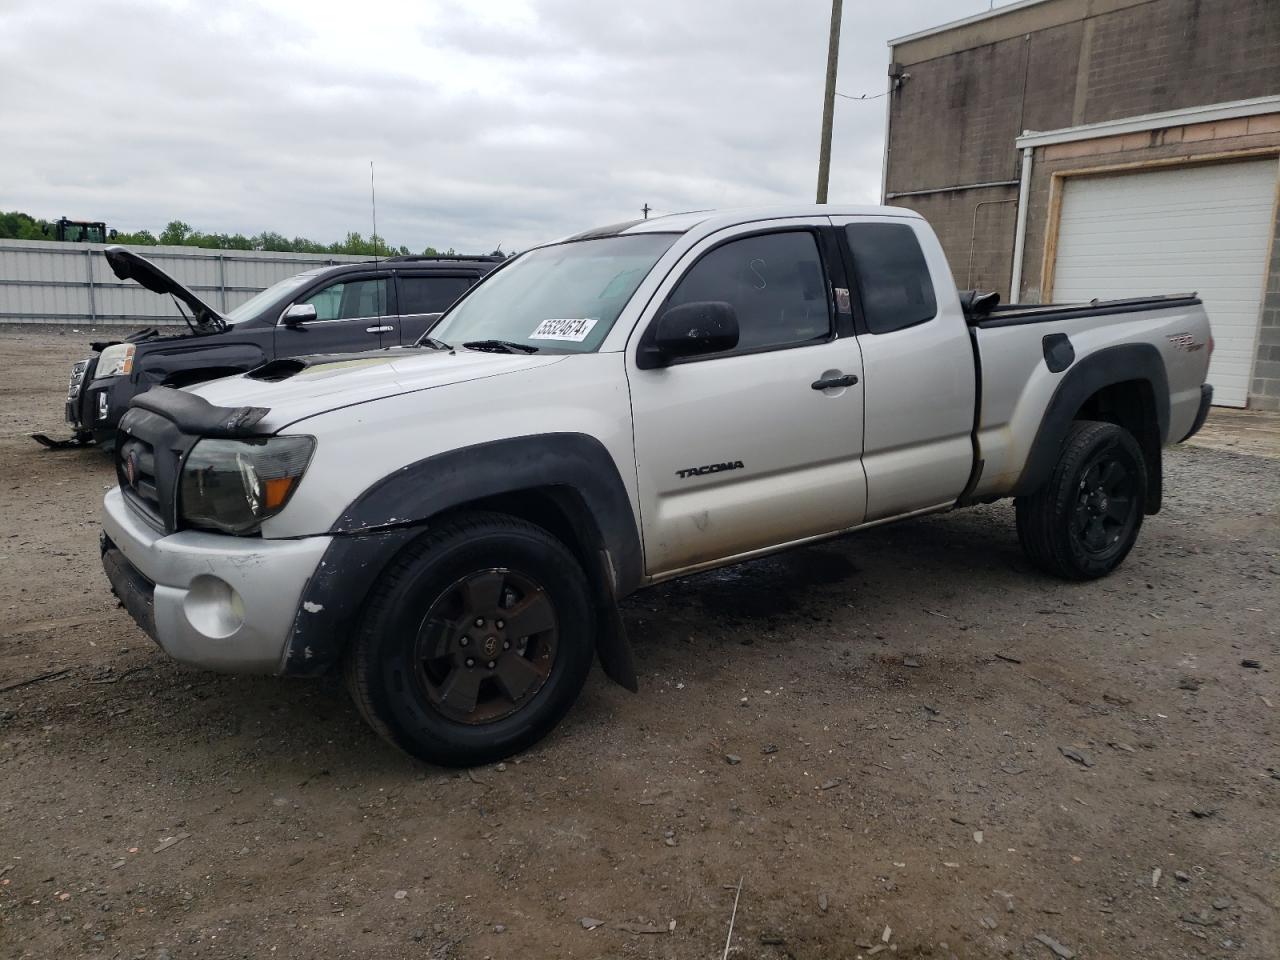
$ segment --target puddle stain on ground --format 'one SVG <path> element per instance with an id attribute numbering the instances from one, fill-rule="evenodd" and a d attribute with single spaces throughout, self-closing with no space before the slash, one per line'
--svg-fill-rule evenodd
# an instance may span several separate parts
<path id="1" fill-rule="evenodd" d="M 858 570 L 854 563 L 841 552 L 830 548 L 805 548 L 697 575 L 649 591 L 645 596 L 646 603 L 682 605 L 697 603 L 705 613 L 724 621 L 740 623 L 764 621 L 801 614 L 820 601 L 825 605 L 831 596 L 816 598 L 811 594 L 814 588 L 853 582 Z"/>

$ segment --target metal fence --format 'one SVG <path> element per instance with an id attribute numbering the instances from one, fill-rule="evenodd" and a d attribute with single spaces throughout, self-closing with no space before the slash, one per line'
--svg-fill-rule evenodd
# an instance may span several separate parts
<path id="1" fill-rule="evenodd" d="M 102 253 L 106 245 L 40 241 L 0 240 L 0 323 L 88 325 L 165 325 L 182 323 L 181 315 L 171 299 L 146 290 L 133 281 L 118 281 Z M 369 259 L 357 256 L 217 250 L 177 246 L 138 246 L 129 248 L 147 257 L 214 307 L 225 313 L 279 280 L 316 267 Z"/>

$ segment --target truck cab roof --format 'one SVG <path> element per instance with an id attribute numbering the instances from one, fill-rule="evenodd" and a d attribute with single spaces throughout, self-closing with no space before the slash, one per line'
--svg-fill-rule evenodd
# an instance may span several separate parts
<path id="1" fill-rule="evenodd" d="M 890 217 L 922 219 L 919 214 L 907 208 L 875 205 L 825 204 L 765 206 L 682 212 L 658 217 L 620 222 L 599 227 L 566 237 L 556 242 L 569 242 L 606 237 L 650 233 L 686 233 L 698 226 L 707 232 L 757 221 L 818 216 L 845 216 Z"/>

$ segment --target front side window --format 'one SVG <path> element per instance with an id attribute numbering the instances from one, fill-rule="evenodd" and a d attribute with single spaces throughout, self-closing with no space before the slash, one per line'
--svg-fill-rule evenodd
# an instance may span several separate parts
<path id="1" fill-rule="evenodd" d="M 334 283 L 296 303 L 301 304 L 310 304 L 315 307 L 318 321 L 372 318 L 387 315 L 387 282 L 384 277 Z"/>
<path id="2" fill-rule="evenodd" d="M 442 313 L 468 289 L 474 282 L 473 278 L 448 276 L 400 276 L 400 314 L 411 315 Z"/>
<path id="3" fill-rule="evenodd" d="M 226 314 L 225 319 L 233 325 L 254 318 L 265 308 L 285 295 L 302 286 L 313 279 L 315 271 L 310 271 L 293 276 L 280 281 L 255 295 Z"/>
<path id="4" fill-rule="evenodd" d="M 725 301 L 734 307 L 739 328 L 739 343 L 734 353 L 799 345 L 827 338 L 831 331 L 831 317 L 822 262 L 815 236 L 809 231 L 789 231 L 748 237 L 723 244 L 698 260 L 684 276 L 666 302 L 666 307 L 701 301 Z"/>
<path id="5" fill-rule="evenodd" d="M 937 314 L 936 300 L 929 270 L 914 230 L 906 223 L 851 223 L 844 230 L 851 251 L 865 319 L 869 331 L 874 334 L 888 333 L 930 320 Z"/>
<path id="6" fill-rule="evenodd" d="M 591 352 L 598 348 L 644 277 L 676 238 L 677 234 L 636 234 L 567 242 L 532 250 L 507 263 L 480 283 L 430 331 L 430 337 L 455 345 L 484 340 L 497 340 L 519 343 L 546 352 Z"/>

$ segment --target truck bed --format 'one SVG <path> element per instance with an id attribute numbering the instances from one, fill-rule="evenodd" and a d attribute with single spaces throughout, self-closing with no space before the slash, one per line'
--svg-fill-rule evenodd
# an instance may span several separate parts
<path id="1" fill-rule="evenodd" d="M 1089 316 L 1095 317 L 1171 308 L 1201 306 L 1201 300 L 1196 293 L 1186 293 L 1111 300 L 1096 300 L 1084 303 L 1058 304 L 1001 304 L 987 309 L 966 307 L 965 316 L 970 325 L 985 329 L 1036 323 L 1059 321 Z M 967 302 L 962 296 L 962 305 Z"/>
<path id="2" fill-rule="evenodd" d="M 1035 478 L 1033 447 L 1048 421 L 1073 416 L 1100 385 L 1117 384 L 1131 392 L 1137 408 L 1151 412 L 1159 428 L 1153 446 L 1180 441 L 1192 430 L 1202 403 L 1205 374 L 1212 347 L 1209 323 L 1201 300 L 1194 293 L 1069 304 L 991 306 L 982 296 L 961 295 L 981 377 L 982 387 L 977 429 L 978 457 L 984 465 L 971 497 L 1020 495 Z"/>

